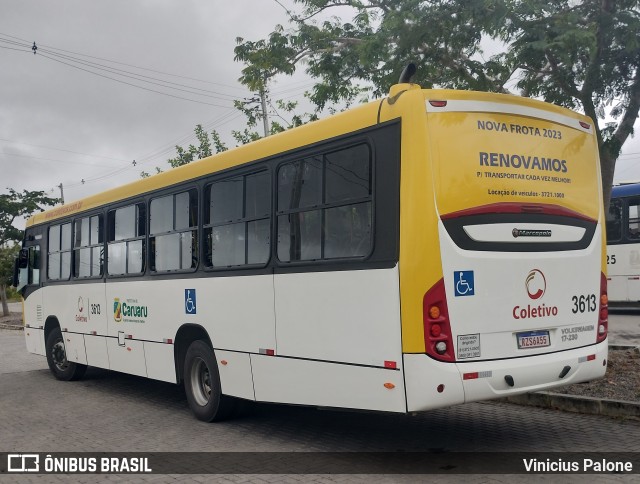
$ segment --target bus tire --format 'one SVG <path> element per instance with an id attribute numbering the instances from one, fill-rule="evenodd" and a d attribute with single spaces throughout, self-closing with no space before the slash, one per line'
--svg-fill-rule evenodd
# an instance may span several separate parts
<path id="1" fill-rule="evenodd" d="M 56 327 L 49 334 L 46 341 L 46 356 L 48 365 L 50 370 L 57 380 L 68 381 L 79 380 L 84 376 L 87 366 L 67 360 L 63 337 L 60 328 Z"/>
<path id="2" fill-rule="evenodd" d="M 189 347 L 185 355 L 183 380 L 188 403 L 195 417 L 201 421 L 210 422 L 225 420 L 233 413 L 235 405 L 234 399 L 222 394 L 218 368 L 214 353 L 210 345 L 201 340 L 195 340 Z"/>

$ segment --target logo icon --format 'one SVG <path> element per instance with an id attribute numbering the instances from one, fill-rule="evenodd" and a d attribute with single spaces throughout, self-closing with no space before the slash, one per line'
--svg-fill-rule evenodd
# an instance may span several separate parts
<path id="1" fill-rule="evenodd" d="M 39 454 L 8 454 L 7 459 L 8 459 L 8 463 L 7 472 L 39 472 Z"/>
<path id="2" fill-rule="evenodd" d="M 474 271 L 455 271 L 454 274 L 454 292 L 455 296 L 474 296 Z"/>
<path id="3" fill-rule="evenodd" d="M 512 231 L 513 238 L 524 237 L 551 237 L 552 235 L 551 230 L 531 230 L 514 228 Z"/>
<path id="4" fill-rule="evenodd" d="M 528 295 L 531 299 L 536 300 L 541 298 L 544 294 L 546 290 L 546 279 L 544 275 L 541 271 L 537 269 L 532 269 L 528 274 L 526 278 L 525 284 Z"/>
<path id="5" fill-rule="evenodd" d="M 114 298 L 113 310 L 114 316 L 114 321 L 119 322 L 123 321 L 122 320 L 122 305 L 119 299 L 120 298 Z"/>
<path id="6" fill-rule="evenodd" d="M 197 309 L 196 304 L 196 289 L 185 289 L 185 310 L 186 314 L 196 314 Z"/>
<path id="7" fill-rule="evenodd" d="M 84 304 L 83 299 L 81 296 L 78 299 L 78 312 L 82 313 L 84 308 Z"/>

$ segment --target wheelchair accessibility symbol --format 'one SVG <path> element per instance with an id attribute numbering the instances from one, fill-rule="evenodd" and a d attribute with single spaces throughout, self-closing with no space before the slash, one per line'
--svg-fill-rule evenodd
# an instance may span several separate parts
<path id="1" fill-rule="evenodd" d="M 454 274 L 454 292 L 455 296 L 470 296 L 474 295 L 474 271 L 455 271 Z"/>
<path id="2" fill-rule="evenodd" d="M 196 314 L 196 289 L 185 289 L 185 310 L 186 314 Z"/>

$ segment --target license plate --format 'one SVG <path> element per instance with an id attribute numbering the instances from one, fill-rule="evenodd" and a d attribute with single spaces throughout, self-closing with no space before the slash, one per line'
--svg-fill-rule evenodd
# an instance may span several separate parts
<path id="1" fill-rule="evenodd" d="M 524 332 L 516 334 L 517 338 L 517 344 L 519 349 L 524 349 L 545 347 L 550 346 L 550 340 L 549 331 L 533 331 L 531 332 Z"/>

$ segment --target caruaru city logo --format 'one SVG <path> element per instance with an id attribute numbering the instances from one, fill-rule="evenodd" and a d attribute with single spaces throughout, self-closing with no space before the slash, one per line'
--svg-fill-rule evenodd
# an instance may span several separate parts
<path id="1" fill-rule="evenodd" d="M 525 307 L 517 305 L 513 308 L 512 314 L 514 319 L 530 319 L 535 318 L 557 316 L 558 312 L 557 306 L 547 306 L 543 303 L 536 306 L 529 304 Z M 540 300 L 546 292 L 547 288 L 546 278 L 543 272 L 538 269 L 531 269 L 526 277 L 524 287 L 529 298 L 535 301 Z"/>

